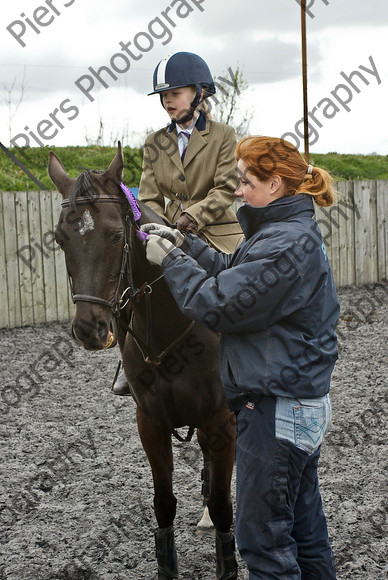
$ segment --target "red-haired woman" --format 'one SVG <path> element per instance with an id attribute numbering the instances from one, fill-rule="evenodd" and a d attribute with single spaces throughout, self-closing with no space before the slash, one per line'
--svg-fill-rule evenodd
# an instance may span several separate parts
<path id="1" fill-rule="evenodd" d="M 236 152 L 241 182 L 234 194 L 245 203 L 238 211 L 238 218 L 246 238 L 232 255 L 218 253 L 197 237 L 151 223 L 143 228 L 149 233 L 146 249 L 149 262 L 163 266 L 165 278 L 183 313 L 221 334 L 220 354 L 222 382 L 230 407 L 237 415 L 237 498 L 236 533 L 239 550 L 248 567 L 251 580 L 287 579 L 332 580 L 336 578 L 335 569 L 319 490 L 317 469 L 322 440 L 330 425 L 331 409 L 329 396 L 330 378 L 337 356 L 336 326 L 339 306 L 332 274 L 319 228 L 314 219 L 313 202 L 323 206 L 331 206 L 334 200 L 330 176 L 324 170 L 308 165 L 292 144 L 280 139 L 265 137 L 249 137 L 239 142 Z"/>

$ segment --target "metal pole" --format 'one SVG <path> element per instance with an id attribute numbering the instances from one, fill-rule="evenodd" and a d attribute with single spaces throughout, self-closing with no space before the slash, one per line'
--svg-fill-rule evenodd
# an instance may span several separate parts
<path id="1" fill-rule="evenodd" d="M 305 158 L 307 163 L 309 163 L 309 147 L 308 124 L 308 101 L 307 78 L 307 56 L 306 33 L 306 0 L 301 0 L 301 21 L 302 43 L 302 65 L 303 87 L 303 107 L 304 129 L 304 152 Z"/>

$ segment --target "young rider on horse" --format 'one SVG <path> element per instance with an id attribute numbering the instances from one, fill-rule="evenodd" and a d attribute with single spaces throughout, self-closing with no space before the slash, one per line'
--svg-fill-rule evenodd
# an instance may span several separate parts
<path id="1" fill-rule="evenodd" d="M 139 191 L 139 198 L 182 232 L 199 233 L 215 248 L 229 253 L 233 251 L 242 240 L 242 232 L 231 206 L 234 200 L 234 191 L 237 185 L 236 162 L 234 158 L 236 140 L 233 128 L 209 119 L 198 107 L 204 100 L 214 94 L 216 90 L 212 76 L 206 62 L 196 54 L 185 52 L 178 52 L 162 60 L 155 69 L 153 80 L 154 90 L 151 94 L 159 94 L 162 105 L 171 119 L 170 125 L 150 135 L 145 142 L 143 168 Z"/>
<path id="2" fill-rule="evenodd" d="M 231 206 L 234 200 L 233 194 L 238 182 L 234 153 L 236 142 L 234 131 L 230 126 L 210 120 L 198 106 L 217 91 L 208 64 L 196 54 L 185 52 L 178 52 L 165 58 L 158 63 L 153 76 L 153 90 L 149 95 L 158 94 L 162 105 L 171 119 L 171 123 L 148 137 L 145 142 L 142 174 L 139 190 L 139 199 L 147 204 L 170 224 L 175 224 L 179 231 L 197 234 L 219 251 L 233 252 L 242 239 L 242 231 Z M 112 388 L 113 393 L 122 395 L 130 394 L 125 375 L 121 373 Z"/>
<path id="3" fill-rule="evenodd" d="M 156 224 L 148 224 L 141 228 L 149 234 L 146 240 L 147 259 L 152 263 L 163 266 L 165 279 L 182 313 L 221 334 L 220 353 L 222 381 L 230 409 L 237 412 L 237 494 L 236 534 L 239 550 L 249 569 L 251 580 L 313 578 L 317 580 L 335 580 L 336 574 L 318 484 L 317 467 L 323 438 L 329 428 L 331 417 L 329 393 L 331 375 L 337 356 L 335 327 L 340 311 L 332 274 L 319 228 L 314 219 L 313 201 L 322 206 L 331 206 L 334 200 L 329 174 L 307 163 L 293 145 L 280 139 L 265 137 L 248 137 L 237 145 L 236 156 L 241 177 L 236 196 L 244 202 L 237 214 L 246 239 L 231 256 L 216 252 L 195 236 Z"/>

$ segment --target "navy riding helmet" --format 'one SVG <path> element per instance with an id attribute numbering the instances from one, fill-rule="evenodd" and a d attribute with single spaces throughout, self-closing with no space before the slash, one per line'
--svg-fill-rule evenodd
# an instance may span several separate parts
<path id="1" fill-rule="evenodd" d="M 193 53 L 187 52 L 177 52 L 161 60 L 156 67 L 153 76 L 153 84 L 154 90 L 148 95 L 159 94 L 162 103 L 162 93 L 168 90 L 178 88 L 194 85 L 196 89 L 196 95 L 191 105 L 190 112 L 186 115 L 184 119 L 180 119 L 180 123 L 186 122 L 192 119 L 195 110 L 199 103 L 216 92 L 214 81 L 209 68 L 205 61 L 199 56 Z M 202 89 L 206 90 L 203 98 L 201 98 Z"/>

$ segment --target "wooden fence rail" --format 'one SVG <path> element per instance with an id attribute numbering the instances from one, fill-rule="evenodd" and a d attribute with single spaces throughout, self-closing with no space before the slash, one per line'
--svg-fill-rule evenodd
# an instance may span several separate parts
<path id="1" fill-rule="evenodd" d="M 54 242 L 54 229 L 60 213 L 60 196 L 56 191 L 0 192 L 0 328 L 11 328 L 45 322 L 66 320 L 72 317 L 74 307 L 70 296 L 63 254 Z M 321 229 L 337 285 L 344 286 L 386 281 L 388 277 L 388 237 L 386 224 L 388 217 L 388 181 L 350 181 L 338 183 L 339 196 L 336 205 L 326 209 L 317 208 L 316 217 Z"/>

